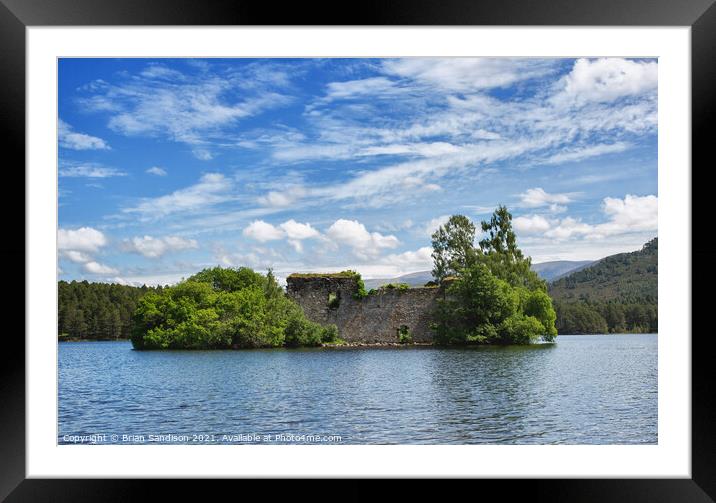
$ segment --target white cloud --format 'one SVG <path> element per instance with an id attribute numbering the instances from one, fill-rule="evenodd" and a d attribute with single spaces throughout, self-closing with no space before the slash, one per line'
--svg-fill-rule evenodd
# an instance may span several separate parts
<path id="1" fill-rule="evenodd" d="M 415 251 L 408 251 L 398 254 L 390 254 L 380 260 L 381 264 L 391 265 L 396 267 L 401 272 L 411 272 L 431 269 L 433 265 L 433 261 L 431 255 L 433 251 L 431 247 L 422 247 Z"/>
<path id="2" fill-rule="evenodd" d="M 331 225 L 326 234 L 333 241 L 338 244 L 346 245 L 352 248 L 353 253 L 360 258 L 366 258 L 378 255 L 383 248 L 394 248 L 398 246 L 399 242 L 398 238 L 393 235 L 383 235 L 377 232 L 370 232 L 366 229 L 365 225 L 355 220 L 339 219 Z"/>
<path id="3" fill-rule="evenodd" d="M 183 74 L 180 72 L 169 68 L 161 64 L 150 63 L 145 69 L 140 72 L 140 76 L 141 75 L 150 79 L 160 79 L 183 80 L 184 78 Z"/>
<path id="4" fill-rule="evenodd" d="M 540 234 L 550 229 L 551 225 L 547 219 L 539 215 L 534 215 L 530 217 L 524 216 L 517 217 L 513 219 L 513 226 L 517 232 L 527 234 Z"/>
<path id="5" fill-rule="evenodd" d="M 523 204 L 528 207 L 539 207 L 555 203 L 556 204 L 565 204 L 572 201 L 569 194 L 561 193 L 563 194 L 555 193 L 551 194 L 544 191 L 545 190 L 539 187 L 530 189 L 519 195 Z"/>
<path id="6" fill-rule="evenodd" d="M 192 153 L 196 158 L 200 160 L 207 161 L 213 159 L 213 154 L 208 150 L 204 148 L 194 148 L 196 149 L 192 149 Z"/>
<path id="7" fill-rule="evenodd" d="M 312 159 L 320 159 L 324 158 L 337 159 L 346 159 L 353 155 L 355 148 L 345 144 L 317 144 L 303 145 L 299 144 L 294 146 L 286 146 L 278 149 L 273 152 L 272 157 L 277 160 L 290 162 L 294 162 Z"/>
<path id="8" fill-rule="evenodd" d="M 655 132 L 657 113 L 652 93 L 632 95 L 633 99 L 616 104 L 589 101 L 580 108 L 557 106 L 550 93 L 561 93 L 565 84 L 560 80 L 560 87 L 541 87 L 534 96 L 525 95 L 513 100 L 491 96 L 479 90 L 489 87 L 558 71 L 559 61 L 476 58 L 410 59 L 383 61 L 383 71 L 398 80 L 402 94 L 391 99 L 391 113 L 382 113 L 380 103 L 362 103 L 360 112 L 350 105 L 333 103 L 331 107 L 320 108 L 320 99 L 314 103 L 303 139 L 273 143 L 273 160 L 289 162 L 354 160 L 356 168 L 348 177 L 337 182 L 305 187 L 312 203 L 352 199 L 354 206 L 375 207 L 398 204 L 408 197 L 410 190 L 425 192 L 449 188 L 457 176 L 477 178 L 497 162 L 514 159 L 516 165 L 556 164 L 623 152 L 640 142 L 633 136 Z M 287 196 L 283 191 L 273 191 L 260 199 L 261 205 L 287 208 L 301 199 Z M 376 156 L 411 156 L 420 158 L 404 162 L 368 164 L 366 158 Z M 350 81 L 361 93 L 386 81 L 366 82 Z M 553 213 L 565 212 L 564 205 L 554 202 L 549 204 Z M 615 58 L 620 61 L 639 65 L 643 63 Z M 510 166 L 500 166 L 500 170 L 510 170 Z"/>
<path id="9" fill-rule="evenodd" d="M 414 227 L 415 223 L 412 219 L 408 218 L 400 222 L 395 221 L 395 222 L 388 221 L 380 222 L 379 224 L 375 225 L 375 229 L 382 232 L 394 232 L 408 230 Z"/>
<path id="10" fill-rule="evenodd" d="M 433 191 L 441 188 L 436 182 L 446 177 L 454 177 L 460 173 L 470 172 L 473 181 L 477 180 L 480 175 L 482 165 L 497 161 L 515 157 L 552 141 L 548 136 L 531 140 L 519 141 L 489 141 L 461 147 L 459 151 L 453 154 L 447 154 L 428 159 L 417 159 L 372 170 L 359 172 L 352 178 L 342 182 L 312 189 L 309 194 L 315 199 L 326 198 L 330 200 L 359 199 L 362 206 L 377 207 L 398 202 L 415 195 L 407 190 L 397 190 L 406 188 L 406 183 L 421 181 L 422 185 L 409 187 L 413 192 L 416 188 L 422 191 Z"/>
<path id="11" fill-rule="evenodd" d="M 588 224 L 572 217 L 549 220 L 536 214 L 530 217 L 518 217 L 512 221 L 515 229 L 526 234 L 542 234 L 547 238 L 555 240 L 563 240 L 583 238 L 590 240 L 598 240 L 614 236 L 637 233 L 658 231 L 658 199 L 656 195 L 638 196 L 627 194 L 624 199 L 607 197 L 603 199 L 602 210 L 608 221 L 598 224 Z"/>
<path id="12" fill-rule="evenodd" d="M 276 191 L 270 191 L 267 195 L 259 198 L 259 203 L 267 206 L 280 207 L 284 207 L 290 205 L 294 200 L 288 195 L 284 193 Z"/>
<path id="13" fill-rule="evenodd" d="M 111 148 L 103 139 L 74 131 L 71 125 L 60 119 L 58 121 L 58 139 L 60 147 L 75 150 L 106 150 Z"/>
<path id="14" fill-rule="evenodd" d="M 396 91 L 395 83 L 385 77 L 373 77 L 364 79 L 340 82 L 332 82 L 327 85 L 326 97 L 330 99 L 348 99 L 358 97 L 363 97 L 366 95 L 380 95 L 391 94 Z"/>
<path id="15" fill-rule="evenodd" d="M 92 260 L 91 256 L 86 253 L 74 250 L 64 250 L 60 252 L 61 256 L 66 258 L 73 262 L 82 264 L 88 262 Z"/>
<path id="16" fill-rule="evenodd" d="M 124 278 L 117 276 L 116 276 L 109 279 L 109 282 L 127 286 L 136 286 L 138 287 L 142 285 L 142 283 L 137 283 L 129 281 Z"/>
<path id="17" fill-rule="evenodd" d="M 121 211 L 128 213 L 138 213 L 149 219 L 161 217 L 180 212 L 185 213 L 199 210 L 226 201 L 230 199 L 229 191 L 232 187 L 232 181 L 219 173 L 207 173 L 201 177 L 197 184 L 176 191 L 170 194 L 151 199 L 146 199 L 134 207 L 125 208 Z"/>
<path id="18" fill-rule="evenodd" d="M 99 263 L 95 261 L 91 261 L 84 264 L 84 268 L 86 272 L 94 274 L 102 274 L 106 275 L 108 274 L 115 275 L 120 274 L 118 270 L 109 266 Z"/>
<path id="19" fill-rule="evenodd" d="M 170 285 L 175 284 L 191 276 L 197 272 L 196 267 L 185 271 L 167 273 L 145 274 L 115 276 L 109 279 L 113 282 L 137 286 L 148 285 L 146 286 Z"/>
<path id="20" fill-rule="evenodd" d="M 566 162 L 573 162 L 602 155 L 623 152 L 632 146 L 628 143 L 624 142 L 617 142 L 610 144 L 602 144 L 572 149 L 568 149 L 550 156 L 545 162 L 545 164 L 558 164 Z"/>
<path id="21" fill-rule="evenodd" d="M 58 229 L 58 249 L 60 256 L 78 264 L 82 264 L 83 269 L 87 272 L 93 274 L 118 274 L 117 270 L 113 268 L 99 263 L 94 260 L 92 255 L 108 244 L 106 236 L 101 232 L 90 227 L 83 227 L 76 229 Z"/>
<path id="22" fill-rule="evenodd" d="M 90 227 L 82 227 L 77 229 L 58 229 L 57 242 L 58 240 L 58 249 L 62 251 L 69 250 L 83 252 L 96 252 L 108 243 L 107 239 L 102 232 Z"/>
<path id="23" fill-rule="evenodd" d="M 198 244 L 196 240 L 183 238 L 178 236 L 167 236 L 155 238 L 151 236 L 146 235 L 141 237 L 134 237 L 123 242 L 123 246 L 126 251 L 137 253 L 149 258 L 157 258 L 162 256 L 167 253 L 172 252 L 198 248 Z"/>
<path id="24" fill-rule="evenodd" d="M 269 246 L 253 246 L 249 249 L 243 249 L 235 251 L 229 250 L 219 243 L 215 243 L 212 247 L 213 257 L 221 265 L 232 267 L 248 266 L 256 270 L 264 270 L 271 268 L 277 271 L 277 267 L 285 266 L 290 273 L 295 271 L 295 266 L 287 263 L 285 257 L 281 253 Z"/>
<path id="25" fill-rule="evenodd" d="M 653 61 L 644 62 L 615 58 L 586 59 L 582 58 L 576 61 L 571 72 L 560 81 L 563 90 L 555 96 L 555 102 L 580 105 L 591 102 L 610 102 L 623 97 L 643 94 L 657 90 L 658 68 L 657 62 Z"/>
<path id="26" fill-rule="evenodd" d="M 400 253 L 390 254 L 380 258 L 370 257 L 367 263 L 350 264 L 339 267 L 315 267 L 311 269 L 314 271 L 335 271 L 347 269 L 356 270 L 361 273 L 365 279 L 382 278 L 390 278 L 414 272 L 430 270 L 433 264 L 431 255 L 432 251 L 432 247 L 422 247 L 414 251 L 411 250 Z"/>
<path id="27" fill-rule="evenodd" d="M 286 238 L 289 244 L 293 247 L 296 252 L 303 252 L 302 240 L 321 237 L 320 232 L 307 223 L 300 223 L 291 219 L 275 226 L 262 220 L 255 220 L 243 230 L 243 235 L 263 243 L 264 242 L 277 240 Z"/>
<path id="28" fill-rule="evenodd" d="M 106 167 L 93 163 L 81 163 L 73 161 L 61 160 L 58 172 L 59 177 L 90 178 L 105 178 L 121 176 L 127 176 L 127 173 L 121 171 L 114 168 Z"/>
<path id="29" fill-rule="evenodd" d="M 387 74 L 413 79 L 419 82 L 449 90 L 458 91 L 471 91 L 499 87 L 505 87 L 520 81 L 544 75 L 552 71 L 554 63 L 546 60 L 528 59 L 494 58 L 473 58 L 455 57 L 453 58 L 411 58 L 387 60 L 383 62 L 382 68 Z"/>
<path id="30" fill-rule="evenodd" d="M 242 83 L 227 76 L 217 77 L 216 66 L 208 65 L 199 80 L 195 71 L 179 78 L 159 67 L 92 87 L 92 92 L 110 100 L 107 120 L 117 119 L 116 130 L 128 134 L 149 135 L 186 143 L 185 153 L 214 156 L 219 148 L 234 148 L 242 140 L 255 146 L 256 169 L 240 170 L 217 183 L 204 179 L 163 196 L 126 202 L 122 224 L 171 215 L 162 232 L 173 234 L 241 232 L 251 221 L 264 222 L 275 237 L 271 245 L 293 257 L 287 244 L 300 251 L 306 239 L 291 238 L 282 221 L 312 214 L 323 233 L 335 219 L 356 207 L 370 208 L 349 218 L 371 223 L 364 233 L 396 238 L 404 236 L 377 217 L 371 208 L 394 206 L 396 218 L 413 217 L 416 221 L 411 238 L 422 232 L 431 217 L 452 211 L 444 202 L 463 209 L 467 203 L 498 201 L 492 191 L 507 186 L 508 176 L 523 179 L 512 195 L 549 177 L 547 165 L 573 161 L 645 145 L 643 134 L 656 132 L 655 87 L 632 95 L 626 86 L 619 93 L 628 98 L 615 102 L 576 98 L 564 107 L 549 99 L 552 93 L 565 93 L 566 79 L 552 86 L 546 81 L 517 85 L 506 93 L 488 93 L 484 90 L 564 66 L 558 62 L 506 62 L 498 69 L 488 71 L 495 60 L 462 57 L 467 61 L 405 60 L 403 65 L 386 66 L 382 77 L 337 83 L 326 88 L 331 98 L 361 97 L 361 101 L 343 99 L 326 106 L 318 96 L 303 109 L 301 133 L 282 123 L 237 129 L 237 123 L 251 125 L 229 109 L 257 97 L 243 91 Z M 552 194 L 538 188 L 520 194 L 523 208 L 532 208 L 523 225 L 569 239 L 589 239 L 598 232 L 615 232 L 599 226 L 613 221 L 611 215 L 579 213 L 580 218 L 556 219 L 573 194 Z M 160 124 L 162 106 L 151 104 L 140 95 L 146 87 L 159 100 L 185 99 L 190 103 L 170 112 L 166 125 Z M 84 168 L 63 176 L 106 176 L 110 171 Z M 329 246 L 315 246 L 310 252 L 330 251 L 328 239 L 307 223 L 294 222 L 314 230 Z M 424 193 L 442 188 L 451 200 L 425 198 Z M 553 191 L 575 190 L 578 173 Z M 148 124 L 131 124 L 130 117 L 141 121 L 143 106 L 149 111 Z M 286 164 L 307 159 L 327 162 L 295 167 Z M 356 248 L 372 264 L 378 264 L 379 256 Z M 634 155 L 636 165 L 647 166 L 651 159 L 635 159 L 641 148 Z M 210 109 L 204 123 L 198 109 L 202 107 Z M 334 264 L 340 259 L 326 252 L 327 262 Z M 494 181 L 482 176 L 490 170 L 497 173 Z M 536 164 L 544 177 L 526 169 Z M 128 129 L 122 129 L 120 116 L 127 119 Z M 590 192 L 588 200 L 605 194 Z M 210 91 L 202 98 L 204 84 Z M 337 161 L 351 158 L 350 165 Z M 325 215 L 334 215 L 326 224 Z M 380 99 L 391 92 L 389 100 Z"/>
<path id="31" fill-rule="evenodd" d="M 302 240 L 312 238 L 319 237 L 320 233 L 309 224 L 304 224 L 296 222 L 292 219 L 281 224 L 280 225 L 281 229 L 285 232 L 288 239 L 288 243 L 293 247 L 296 252 L 300 253 L 303 251 Z"/>
<path id="32" fill-rule="evenodd" d="M 88 95 L 78 101 L 87 110 L 109 114 L 108 127 L 118 133 L 126 135 L 162 136 L 170 140 L 192 146 L 194 155 L 199 159 L 206 160 L 213 157 L 212 147 L 228 136 L 228 129 L 243 119 L 257 115 L 268 109 L 283 106 L 290 102 L 291 98 L 272 90 L 280 83 L 275 79 L 260 81 L 249 69 L 224 71 L 216 65 L 196 75 L 186 74 L 154 63 L 135 75 L 126 74 L 124 79 L 111 84 L 82 87 Z"/>
<path id="33" fill-rule="evenodd" d="M 280 224 L 280 227 L 286 234 L 289 239 L 302 240 L 319 236 L 321 234 L 309 224 L 305 224 L 297 222 L 292 219 Z"/>
<path id="34" fill-rule="evenodd" d="M 282 229 L 274 227 L 273 225 L 261 220 L 255 220 L 243 230 L 243 235 L 263 243 L 269 241 L 282 239 L 284 237 L 284 233 Z"/>
<path id="35" fill-rule="evenodd" d="M 451 215 L 441 215 L 441 216 L 434 218 L 427 222 L 425 226 L 425 234 L 430 236 L 437 231 L 439 227 L 445 224 L 449 219 Z"/>
<path id="36" fill-rule="evenodd" d="M 610 218 L 607 222 L 595 225 L 590 225 L 568 217 L 560 221 L 558 225 L 546 232 L 545 236 L 559 239 L 566 239 L 575 236 L 583 236 L 588 239 L 601 239 L 613 236 L 638 232 L 657 231 L 658 227 L 658 198 L 653 195 L 644 196 L 626 195 L 624 199 L 607 197 L 603 199 L 602 209 L 604 214 Z"/>
<path id="37" fill-rule="evenodd" d="M 654 195 L 642 196 L 626 195 L 624 199 L 612 198 L 610 197 L 604 198 L 602 208 L 604 213 L 610 217 L 610 222 L 597 226 L 596 230 L 597 234 L 607 235 L 625 232 L 648 231 L 657 230 L 658 224 L 658 198 Z"/>
<path id="38" fill-rule="evenodd" d="M 167 171 L 160 167 L 154 166 L 146 170 L 146 173 L 151 174 L 158 176 L 165 176 L 167 175 Z"/>
<path id="39" fill-rule="evenodd" d="M 306 194 L 306 190 L 302 187 L 298 186 L 292 186 L 280 191 L 274 190 L 270 191 L 264 196 L 258 198 L 259 204 L 270 207 L 279 208 L 289 206 Z"/>
<path id="40" fill-rule="evenodd" d="M 574 237 L 587 236 L 593 233 L 595 227 L 570 217 L 566 217 L 560 221 L 554 226 L 545 232 L 546 237 L 559 240 L 564 240 Z"/>
<path id="41" fill-rule="evenodd" d="M 478 140 L 497 140 L 501 139 L 501 135 L 494 132 L 483 129 L 478 129 L 470 133 L 471 138 Z"/>
<path id="42" fill-rule="evenodd" d="M 415 155 L 423 157 L 433 157 L 458 152 L 461 150 L 458 146 L 445 142 L 435 142 L 431 143 L 394 144 L 369 147 L 362 150 L 357 153 L 358 156 L 393 155 Z"/>

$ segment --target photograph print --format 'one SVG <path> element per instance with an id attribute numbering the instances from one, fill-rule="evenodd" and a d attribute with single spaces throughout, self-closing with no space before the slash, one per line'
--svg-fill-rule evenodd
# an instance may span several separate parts
<path id="1" fill-rule="evenodd" d="M 58 445 L 126 445 L 573 444 L 657 444 L 658 251 L 657 58 L 419 58 L 239 58 L 232 59 L 58 58 L 57 170 L 58 196 L 58 412 Z"/>

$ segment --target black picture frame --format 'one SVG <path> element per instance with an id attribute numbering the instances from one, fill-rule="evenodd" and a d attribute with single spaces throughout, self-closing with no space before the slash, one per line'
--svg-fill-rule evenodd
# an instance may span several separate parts
<path id="1" fill-rule="evenodd" d="M 17 263 L 26 264 L 25 224 L 14 218 L 23 199 L 25 151 L 25 28 L 30 26 L 185 25 L 457 25 L 690 26 L 692 42 L 692 270 L 698 271 L 699 284 L 713 284 L 716 235 L 709 230 L 709 183 L 694 183 L 712 167 L 708 124 L 716 117 L 716 7 L 713 0 L 530 0 L 492 0 L 479 2 L 467 0 L 401 0 L 393 2 L 366 0 L 340 10 L 337 3 L 288 3 L 279 7 L 269 2 L 159 0 L 0 0 L 0 138 L 5 140 L 5 160 L 9 152 L 15 163 L 5 162 L 6 185 L 21 199 L 0 198 L 12 233 L 19 238 L 7 241 L 0 250 L 7 269 L 14 305 L 4 306 L 11 317 L 21 309 L 17 285 L 25 283 Z M 531 500 L 664 502 L 669 501 L 714 501 L 716 494 L 715 377 L 712 336 L 704 324 L 698 325 L 708 311 L 709 294 L 699 295 L 692 281 L 692 479 L 685 479 L 491 480 L 476 481 L 482 490 L 490 484 L 503 494 L 508 485 L 509 495 L 528 494 Z M 15 331 L 7 331 L 2 340 L 0 376 L 0 501 L 129 501 L 140 497 L 156 499 L 170 486 L 188 496 L 202 493 L 201 484 L 176 480 L 169 481 L 25 479 L 25 340 Z M 354 496 L 362 493 L 355 482 L 350 482 Z M 664 334 L 685 337 L 690 334 Z"/>

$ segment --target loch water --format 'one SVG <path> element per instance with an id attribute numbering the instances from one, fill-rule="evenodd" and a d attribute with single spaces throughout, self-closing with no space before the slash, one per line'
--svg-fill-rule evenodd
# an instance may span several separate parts
<path id="1" fill-rule="evenodd" d="M 135 351 L 129 342 L 63 342 L 58 345 L 59 370 L 58 443 L 175 444 L 252 443 L 319 444 L 657 444 L 657 334 L 602 335 L 559 336 L 556 343 L 525 346 L 453 348 L 416 347 L 275 349 L 220 351 Z"/>

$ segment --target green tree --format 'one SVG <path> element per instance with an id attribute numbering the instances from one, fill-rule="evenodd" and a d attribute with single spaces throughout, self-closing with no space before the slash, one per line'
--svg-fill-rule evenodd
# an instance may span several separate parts
<path id="1" fill-rule="evenodd" d="M 247 268 L 227 269 L 217 267 L 205 270 L 174 286 L 165 288 L 160 291 L 147 293 L 139 302 L 135 312 L 132 342 L 136 349 L 205 349 L 238 347 L 245 348 L 314 345 L 337 340 L 337 330 L 335 326 L 324 327 L 306 319 L 301 308 L 285 295 L 271 271 L 265 277 Z"/>
<path id="2" fill-rule="evenodd" d="M 498 206 L 490 221 L 482 222 L 481 228 L 485 235 L 476 249 L 474 245 L 475 227 L 470 220 L 460 215 L 453 216 L 433 234 L 433 276 L 444 284 L 445 292 L 436 312 L 436 341 L 443 344 L 496 343 L 529 344 L 541 339 L 552 341 L 557 336 L 556 321 L 557 315 L 546 292 L 546 284 L 531 268 L 531 259 L 524 256 L 518 245 L 511 224 L 512 217 L 505 206 Z M 444 281 L 447 276 L 455 276 L 455 281 L 446 287 Z"/>
<path id="3" fill-rule="evenodd" d="M 547 288 L 546 282 L 540 278 L 538 274 L 531 270 L 531 258 L 523 255 L 522 251 L 518 248 L 516 236 L 512 228 L 512 216 L 505 206 L 500 205 L 493 214 L 490 220 L 481 222 L 481 228 L 485 236 L 479 243 L 481 252 L 480 257 L 486 263 L 493 274 L 514 286 L 525 286 L 532 290 L 539 289 L 546 292 Z"/>
<path id="4" fill-rule="evenodd" d="M 603 316 L 593 307 L 585 303 L 578 302 L 572 303 L 556 302 L 555 305 L 557 317 L 555 325 L 559 333 L 568 334 L 603 334 L 609 331 L 608 326 Z"/>
<path id="5" fill-rule="evenodd" d="M 461 215 L 452 215 L 446 223 L 438 228 L 432 235 L 432 248 L 433 267 L 432 275 L 439 283 L 449 276 L 456 276 L 462 269 L 476 262 L 477 251 L 474 246 L 476 227 L 467 217 Z"/>
<path id="6" fill-rule="evenodd" d="M 131 334 L 131 313 L 135 309 L 137 300 L 153 289 L 132 287 L 127 285 L 81 282 L 74 281 L 70 282 L 58 281 L 58 334 L 74 339 L 110 339 L 129 338 Z"/>
<path id="7" fill-rule="evenodd" d="M 542 326 L 541 333 L 546 341 L 553 341 L 557 334 L 557 330 L 555 326 L 556 318 L 556 313 L 550 297 L 546 293 L 541 290 L 527 291 L 522 306 L 522 311 L 525 316 L 534 318 L 540 322 Z M 526 289 L 519 289 L 524 291 Z"/>
<path id="8" fill-rule="evenodd" d="M 497 334 L 495 327 L 518 310 L 519 299 L 515 291 L 505 282 L 495 277 L 484 264 L 475 264 L 459 272 L 461 277 L 447 288 L 447 297 L 441 302 L 436 338 L 439 343 L 498 342 L 492 337 Z"/>

